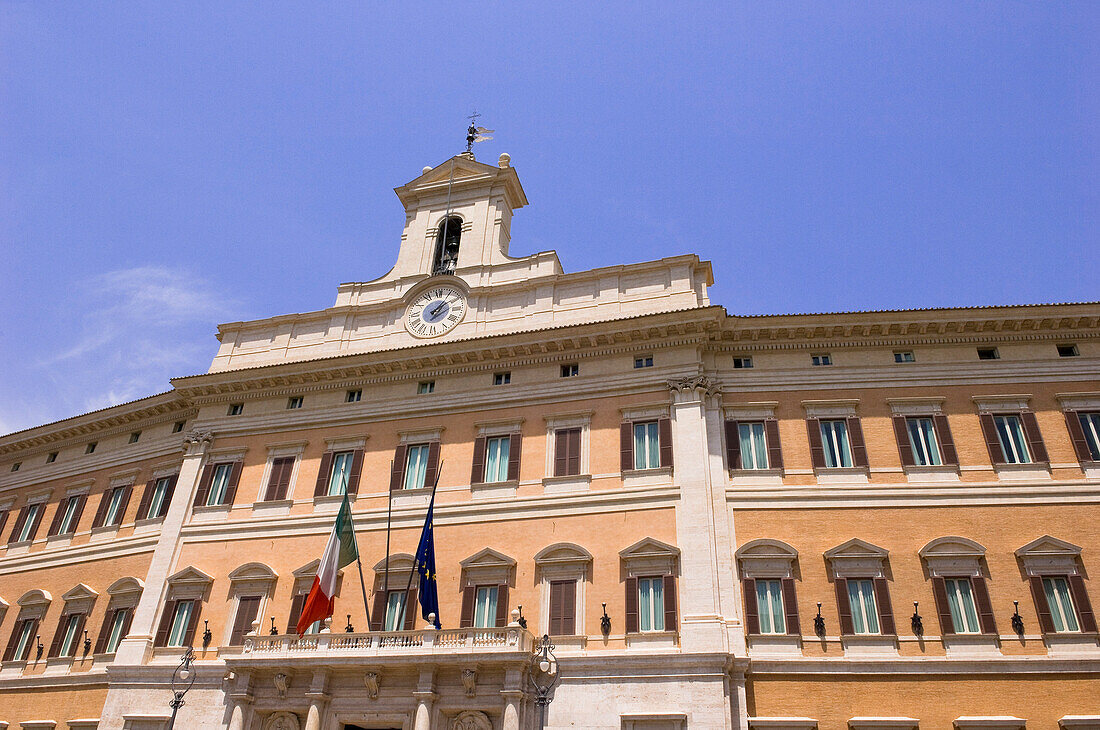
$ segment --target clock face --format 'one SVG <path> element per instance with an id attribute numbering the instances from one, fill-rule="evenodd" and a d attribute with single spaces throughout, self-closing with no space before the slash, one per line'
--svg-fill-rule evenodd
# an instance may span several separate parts
<path id="1" fill-rule="evenodd" d="M 447 333 L 461 321 L 467 311 L 467 304 L 464 294 L 459 290 L 449 286 L 438 286 L 427 290 L 418 296 L 407 308 L 404 319 L 406 329 L 415 336 L 423 338 L 435 337 Z"/>

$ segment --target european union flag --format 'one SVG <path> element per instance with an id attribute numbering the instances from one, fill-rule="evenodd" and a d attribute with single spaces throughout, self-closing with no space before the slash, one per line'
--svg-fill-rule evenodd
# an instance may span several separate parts
<path id="1" fill-rule="evenodd" d="M 418 587 L 418 596 L 423 618 L 428 621 L 430 612 L 435 614 L 435 629 L 441 629 L 439 611 L 434 543 L 433 522 L 434 498 L 433 494 L 429 507 L 415 559 L 419 576 Z"/>

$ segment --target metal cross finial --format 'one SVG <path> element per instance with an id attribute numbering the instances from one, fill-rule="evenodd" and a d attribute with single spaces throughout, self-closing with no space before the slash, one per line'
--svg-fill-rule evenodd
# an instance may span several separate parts
<path id="1" fill-rule="evenodd" d="M 466 140 L 467 144 L 466 153 L 472 154 L 472 147 L 475 142 L 489 141 L 493 138 L 487 135 L 492 134 L 494 130 L 487 129 L 476 125 L 476 121 L 481 115 L 475 110 L 472 114 L 467 117 L 470 121 L 470 126 L 468 127 Z"/>

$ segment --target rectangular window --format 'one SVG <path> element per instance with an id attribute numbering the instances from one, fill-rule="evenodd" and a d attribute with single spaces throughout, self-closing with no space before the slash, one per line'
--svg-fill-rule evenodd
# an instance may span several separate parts
<path id="1" fill-rule="evenodd" d="M 286 499 L 289 489 L 296 457 L 292 456 L 273 458 L 271 464 L 268 484 L 264 498 L 265 501 L 278 501 Z"/>
<path id="2" fill-rule="evenodd" d="M 229 642 L 229 646 L 238 646 L 243 644 L 244 638 L 252 629 L 258 615 L 261 600 L 261 596 L 241 596 L 238 600 L 237 610 Z"/>
<path id="3" fill-rule="evenodd" d="M 977 355 L 979 360 L 994 360 L 999 359 L 999 351 L 995 348 L 977 348 Z"/>
<path id="4" fill-rule="evenodd" d="M 553 636 L 568 636 L 576 634 L 576 580 L 564 580 L 560 581 L 551 581 L 549 585 L 550 598 L 549 603 L 549 634 Z"/>
<path id="5" fill-rule="evenodd" d="M 853 625 L 854 634 L 876 634 L 880 633 L 876 600 L 873 581 L 869 579 L 847 579 L 847 587 Z"/>
<path id="6" fill-rule="evenodd" d="M 636 369 L 652 367 L 653 365 L 653 356 L 644 356 L 635 358 L 634 363 L 634 368 Z"/>
<path id="7" fill-rule="evenodd" d="M 30 653 L 38 623 L 37 619 L 25 619 L 20 624 L 18 630 L 18 639 L 14 647 L 12 659 L 16 661 L 26 661 Z"/>
<path id="8" fill-rule="evenodd" d="M 1079 631 L 1076 613 L 1071 599 L 1068 581 L 1063 577 L 1044 577 L 1042 580 L 1045 596 L 1050 609 L 1052 622 L 1056 632 L 1075 632 Z"/>
<path id="9" fill-rule="evenodd" d="M 195 600 L 186 600 L 176 602 L 175 612 L 171 624 L 166 646 L 175 647 L 182 647 L 184 645 L 192 615 L 195 609 Z"/>
<path id="10" fill-rule="evenodd" d="M 185 425 L 185 421 L 178 421 L 173 424 L 172 432 L 173 434 L 177 433 L 182 432 Z"/>
<path id="11" fill-rule="evenodd" d="M 755 581 L 759 628 L 761 634 L 787 634 L 782 593 L 782 584 L 780 580 L 769 580 L 757 579 Z"/>
<path id="12" fill-rule="evenodd" d="M 579 375 L 579 365 L 575 363 L 571 364 L 566 364 L 561 366 L 560 371 L 560 377 L 571 377 Z"/>
<path id="13" fill-rule="evenodd" d="M 58 653 L 58 657 L 69 657 L 75 655 L 79 636 L 79 631 L 84 618 L 81 614 L 67 614 L 63 619 L 64 631 Z"/>
<path id="14" fill-rule="evenodd" d="M 484 483 L 507 482 L 511 438 L 510 436 L 487 438 L 486 443 L 486 458 Z"/>
<path id="15" fill-rule="evenodd" d="M 571 476 L 580 474 L 581 428 L 568 428 L 555 430 L 555 459 L 554 476 Z"/>
<path id="16" fill-rule="evenodd" d="M 825 464 L 827 468 L 852 467 L 851 447 L 849 443 L 846 420 L 820 420 L 820 428 L 824 452 Z"/>
<path id="17" fill-rule="evenodd" d="M 97 446 L 97 442 L 89 442 L 86 446 L 85 454 L 90 454 L 94 453 Z"/>
<path id="18" fill-rule="evenodd" d="M 162 477 L 156 480 L 150 501 L 149 508 L 145 517 L 148 519 L 156 519 L 164 516 L 168 508 L 167 498 L 172 477 Z"/>
<path id="19" fill-rule="evenodd" d="M 77 518 L 84 498 L 83 494 L 67 498 L 64 503 L 64 509 L 61 520 L 58 526 L 57 534 L 63 535 L 75 532 Z"/>
<path id="20" fill-rule="evenodd" d="M 429 394 L 434 392 L 435 386 L 435 381 L 425 381 L 418 383 L 417 389 L 417 394 Z"/>
<path id="21" fill-rule="evenodd" d="M 405 623 L 405 614 L 407 598 L 407 593 L 403 590 L 395 590 L 389 592 L 387 596 L 386 609 L 384 627 L 384 631 L 399 631 L 403 630 Z"/>
<path id="22" fill-rule="evenodd" d="M 1093 461 L 1100 461 L 1100 413 L 1092 412 L 1094 413 L 1079 413 L 1078 418 L 1081 425 L 1087 446 Z"/>
<path id="23" fill-rule="evenodd" d="M 981 628 L 978 616 L 970 578 L 948 578 L 944 580 L 948 603 L 951 615 L 955 633 L 981 633 Z"/>
<path id="24" fill-rule="evenodd" d="M 1028 450 L 1027 443 L 1020 417 L 1016 415 L 1005 414 L 1007 415 L 994 415 L 993 418 L 1003 455 L 1006 463 L 1031 463 L 1031 458 Z"/>
<path id="25" fill-rule="evenodd" d="M 304 397 L 300 396 L 293 396 L 288 398 L 286 409 L 300 409 L 303 405 L 304 401 Z"/>
<path id="26" fill-rule="evenodd" d="M 124 636 L 124 630 L 133 609 L 129 608 L 120 608 L 115 611 L 111 624 L 105 648 L 106 653 L 114 653 L 117 649 L 120 642 Z"/>
<path id="27" fill-rule="evenodd" d="M 741 464 L 741 469 L 768 469 L 769 466 L 764 422 L 739 422 L 738 426 L 740 446 Z"/>
<path id="28" fill-rule="evenodd" d="M 639 630 L 643 632 L 650 631 L 661 631 L 665 629 L 664 618 L 663 577 L 654 577 L 652 578 L 638 578 L 638 587 Z"/>
<path id="29" fill-rule="evenodd" d="M 103 526 L 113 526 L 119 524 L 123 516 L 122 514 L 123 502 L 130 487 L 125 486 L 115 488 L 111 493 L 109 500 L 107 511 L 104 517 Z"/>
<path id="30" fill-rule="evenodd" d="M 832 364 L 831 355 L 832 354 L 825 353 L 821 354 L 815 354 L 811 355 L 811 361 L 813 366 L 828 366 Z"/>
<path id="31" fill-rule="evenodd" d="M 419 444 L 417 445 L 409 445 L 407 451 L 404 489 L 418 489 L 426 486 L 426 478 L 429 454 L 429 444 Z"/>
<path id="32" fill-rule="evenodd" d="M 232 472 L 234 465 L 233 463 L 220 463 L 215 466 L 211 482 L 210 490 L 207 496 L 206 505 L 211 506 L 222 505 L 225 501 Z"/>
<path id="33" fill-rule="evenodd" d="M 733 367 L 737 369 L 753 368 L 753 362 L 752 357 L 744 356 L 746 357 L 733 357 Z"/>
<path id="34" fill-rule="evenodd" d="M 906 418 L 906 428 L 910 445 L 913 452 L 915 463 L 922 466 L 941 465 L 942 461 L 935 431 L 933 419 L 929 417 Z"/>
<path id="35" fill-rule="evenodd" d="M 660 449 L 658 427 L 658 421 L 639 423 L 633 423 L 634 447 L 634 470 L 660 468 Z"/>
<path id="36" fill-rule="evenodd" d="M 510 384 L 511 376 L 511 372 L 503 372 L 494 374 L 493 383 L 495 385 L 503 385 Z"/>
<path id="37" fill-rule="evenodd" d="M 333 454 L 333 463 L 328 485 L 327 494 L 330 496 L 338 496 L 343 495 L 346 491 L 350 478 L 354 453 L 353 451 L 346 451 Z"/>
<path id="38" fill-rule="evenodd" d="M 498 586 L 481 586 L 477 587 L 474 618 L 474 627 L 481 628 L 494 627 L 496 623 Z"/>
<path id="39" fill-rule="evenodd" d="M 1076 344 L 1061 344 L 1056 346 L 1059 357 L 1075 357 L 1079 356 L 1079 351 Z"/>
<path id="40" fill-rule="evenodd" d="M 362 390 L 357 389 L 355 390 L 348 390 L 346 393 L 345 402 L 350 403 L 356 402 L 360 402 L 362 397 Z"/>
<path id="41" fill-rule="evenodd" d="M 141 435 L 141 431 L 135 431 L 130 434 L 128 442 L 130 444 L 137 443 L 139 440 Z"/>
<path id="42" fill-rule="evenodd" d="M 33 538 L 37 524 L 39 518 L 44 506 L 40 503 L 25 506 L 25 517 L 22 522 L 20 530 L 14 541 L 19 542 L 30 540 Z"/>
<path id="43" fill-rule="evenodd" d="M 235 416 L 243 414 L 243 403 L 233 403 L 228 406 L 227 416 Z"/>
<path id="44" fill-rule="evenodd" d="M 53 463 L 57 460 L 58 456 L 58 452 L 50 452 L 47 457 L 46 464 Z"/>
<path id="45" fill-rule="evenodd" d="M 915 362 L 915 354 L 911 351 L 894 351 L 894 359 L 895 363 L 910 363 Z"/>
<path id="46" fill-rule="evenodd" d="M 14 463 L 13 463 L 10 470 L 12 472 L 18 472 L 21 466 L 21 462 L 16 462 Z"/>

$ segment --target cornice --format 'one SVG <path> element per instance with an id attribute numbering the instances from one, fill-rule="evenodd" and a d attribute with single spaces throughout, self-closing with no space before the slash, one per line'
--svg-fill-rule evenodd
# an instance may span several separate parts
<path id="1" fill-rule="evenodd" d="M 130 430 L 136 425 L 153 425 L 193 414 L 194 410 L 188 410 L 189 404 L 182 400 L 176 392 L 170 391 L 149 397 L 8 434 L 0 438 L 0 455 L 9 453 L 14 449 L 40 444 L 61 442 L 67 439 L 78 440 L 94 436 L 101 438 Z"/>
<path id="2" fill-rule="evenodd" d="M 17 556 L 0 558 L 0 573 L 7 575 L 14 573 L 48 569 L 64 565 L 70 565 L 142 554 L 151 555 L 160 539 L 160 532 L 122 538 L 116 538 L 111 540 L 55 549 L 51 548 Z M 85 532 L 76 534 L 89 534 Z"/>

